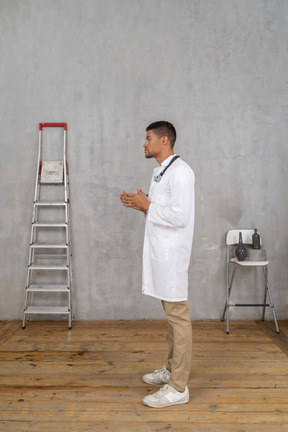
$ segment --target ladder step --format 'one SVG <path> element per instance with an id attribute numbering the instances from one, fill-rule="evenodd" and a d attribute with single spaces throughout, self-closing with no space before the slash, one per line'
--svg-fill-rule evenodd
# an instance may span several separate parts
<path id="1" fill-rule="evenodd" d="M 68 292 L 70 291 L 69 287 L 66 286 L 68 285 L 30 285 L 26 290 L 29 292 Z"/>
<path id="2" fill-rule="evenodd" d="M 40 179 L 38 182 L 41 186 L 44 185 L 44 186 L 49 185 L 62 186 L 64 185 L 64 181 L 63 180 L 57 181 L 52 181 L 54 180 L 48 181 L 44 181 Z"/>
<path id="3" fill-rule="evenodd" d="M 35 222 L 31 224 L 33 225 L 31 226 L 38 227 L 66 227 L 69 225 L 65 222 Z"/>
<path id="4" fill-rule="evenodd" d="M 33 205 L 38 206 L 65 206 L 67 203 L 63 201 L 37 201 L 33 203 L 35 204 Z"/>
<path id="5" fill-rule="evenodd" d="M 39 254 L 34 254 L 34 258 L 33 263 L 38 264 L 40 264 L 41 263 L 37 260 L 49 260 L 50 265 L 52 262 L 51 260 L 55 260 L 57 261 L 56 263 L 53 261 L 55 263 L 53 264 L 58 264 L 60 259 L 62 263 L 64 259 L 66 263 L 67 258 L 67 253 L 65 254 L 60 254 L 42 253 L 37 253 Z"/>
<path id="6" fill-rule="evenodd" d="M 69 267 L 65 264 L 61 265 L 45 264 L 30 264 L 32 265 L 28 266 L 28 270 L 69 270 Z"/>
<path id="7" fill-rule="evenodd" d="M 65 314 L 69 315 L 71 313 L 70 312 L 69 308 L 65 307 L 42 306 L 29 306 L 24 310 L 24 314 Z"/>
<path id="8" fill-rule="evenodd" d="M 50 244 L 48 243 L 33 243 L 29 246 L 32 248 L 39 248 L 46 249 L 44 248 L 59 249 L 67 249 L 68 247 L 68 245 L 67 244 L 59 243 Z"/>

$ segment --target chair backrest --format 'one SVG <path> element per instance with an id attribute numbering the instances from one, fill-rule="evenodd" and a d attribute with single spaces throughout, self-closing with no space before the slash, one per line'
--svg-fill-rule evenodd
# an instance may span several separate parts
<path id="1" fill-rule="evenodd" d="M 239 234 L 241 231 L 242 235 L 242 240 L 244 244 L 252 244 L 252 236 L 254 233 L 254 229 L 234 229 L 228 231 L 226 237 L 226 246 L 235 245 L 239 243 Z M 260 235 L 260 245 L 262 244 L 261 237 Z"/>

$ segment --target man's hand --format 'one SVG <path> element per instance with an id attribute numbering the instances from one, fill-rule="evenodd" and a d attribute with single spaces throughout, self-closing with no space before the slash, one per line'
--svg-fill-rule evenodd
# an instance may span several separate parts
<path id="1" fill-rule="evenodd" d="M 124 190 L 119 196 L 119 198 L 123 205 L 123 206 L 135 209 L 136 210 L 144 212 L 146 214 L 148 211 L 149 207 L 151 203 L 150 202 L 147 198 L 145 194 L 141 189 L 140 187 L 139 187 L 136 194 L 130 193 L 126 193 Z"/>

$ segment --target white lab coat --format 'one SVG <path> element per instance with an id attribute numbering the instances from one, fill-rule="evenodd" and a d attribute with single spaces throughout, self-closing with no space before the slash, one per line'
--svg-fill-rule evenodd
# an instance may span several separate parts
<path id="1" fill-rule="evenodd" d="M 154 170 L 150 185 L 149 196 L 151 203 L 146 218 L 145 233 L 143 251 L 142 293 L 167 301 L 184 301 L 188 299 L 188 269 L 190 261 L 194 228 L 194 188 L 195 176 L 189 165 L 179 158 L 167 169 L 159 183 L 153 180 L 154 176 L 159 174 L 175 155 L 169 157 L 158 167 Z"/>

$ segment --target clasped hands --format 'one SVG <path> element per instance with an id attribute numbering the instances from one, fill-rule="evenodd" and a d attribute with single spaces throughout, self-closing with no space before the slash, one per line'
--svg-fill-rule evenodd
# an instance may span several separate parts
<path id="1" fill-rule="evenodd" d="M 150 202 L 147 198 L 145 194 L 141 189 L 139 186 L 137 189 L 137 193 L 126 193 L 124 190 L 119 196 L 119 198 L 122 203 L 124 207 L 132 208 L 136 210 L 144 212 L 146 214 L 148 211 L 149 207 L 151 203 Z"/>

